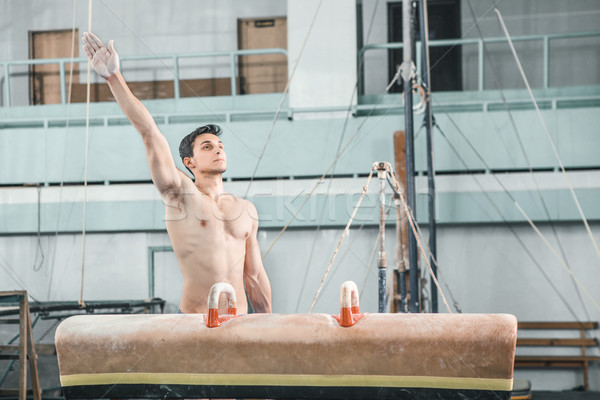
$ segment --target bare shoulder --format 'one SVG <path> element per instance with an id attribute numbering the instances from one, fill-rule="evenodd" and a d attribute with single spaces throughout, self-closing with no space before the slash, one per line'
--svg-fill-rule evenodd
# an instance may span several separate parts
<path id="1" fill-rule="evenodd" d="M 244 199 L 240 199 L 243 203 L 244 206 L 247 211 L 249 216 L 255 221 L 258 221 L 258 213 L 256 207 L 248 200 Z"/>

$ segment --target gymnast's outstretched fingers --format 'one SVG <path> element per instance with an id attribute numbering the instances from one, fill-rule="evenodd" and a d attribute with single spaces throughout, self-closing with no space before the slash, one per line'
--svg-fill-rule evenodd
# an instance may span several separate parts
<path id="1" fill-rule="evenodd" d="M 108 79 L 119 71 L 119 58 L 117 53 L 114 48 L 114 43 L 112 39 L 106 48 L 101 40 L 97 36 L 90 32 L 85 32 L 83 35 L 82 40 L 84 44 L 83 49 L 90 61 L 91 65 L 97 73 L 105 79 Z"/>

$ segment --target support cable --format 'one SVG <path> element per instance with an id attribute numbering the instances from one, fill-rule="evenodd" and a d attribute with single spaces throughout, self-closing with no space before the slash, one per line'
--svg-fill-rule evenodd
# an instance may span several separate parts
<path id="1" fill-rule="evenodd" d="M 327 202 L 325 202 L 321 208 L 318 219 L 316 230 L 305 270 L 305 272 L 297 302 L 296 309 L 298 313 L 300 304 L 310 269 L 312 265 L 312 261 L 318 240 L 317 234 L 321 229 L 323 216 L 327 206 Z M 338 143 L 335 155 L 339 156 L 352 110 L 353 100 L 358 92 L 359 81 L 364 67 L 364 57 L 361 57 L 358 63 L 358 69 L 357 78 L 348 106 L 344 123 Z M 374 6 L 370 21 L 366 39 L 367 44 L 370 38 L 377 9 L 379 4 L 379 0 L 377 0 Z M 333 180 L 333 176 L 335 173 L 335 165 L 331 172 L 331 176 L 328 182 L 325 198 L 327 199 L 330 193 Z"/>
<path id="2" fill-rule="evenodd" d="M 442 275 L 441 270 L 436 258 L 433 254 L 428 244 L 425 242 L 423 243 L 424 249 L 431 260 L 432 264 L 436 266 L 437 275 Z M 444 281 L 444 285 L 446 288 L 448 293 L 452 300 L 454 308 L 459 313 L 463 313 L 458 302 L 454 296 L 449 286 Z M 388 182 L 393 189 L 395 194 L 400 201 L 399 190 L 394 189 L 394 183 L 388 179 Z M 421 230 L 418 223 L 415 226 L 417 233 L 419 237 L 426 237 Z"/>
<path id="3" fill-rule="evenodd" d="M 551 216 L 537 179 L 534 173 L 531 162 L 528 156 L 520 133 L 507 100 L 504 93 L 503 86 L 501 82 L 494 62 L 491 57 L 481 29 L 470 0 L 467 1 L 472 18 L 476 21 L 475 25 L 483 46 L 483 51 L 488 64 L 491 68 L 493 76 L 500 93 L 501 98 L 506 110 L 521 151 L 524 157 L 528 167 L 530 175 L 536 188 L 536 192 L 541 203 L 561 253 L 562 257 L 570 267 L 566 253 L 557 231 L 556 226 Z M 574 281 L 574 283 L 577 295 L 585 313 L 589 320 L 589 315 L 579 289 Z"/>
<path id="4" fill-rule="evenodd" d="M 361 129 L 367 121 L 369 116 L 375 111 L 377 105 L 375 105 L 367 116 L 356 129 L 352 136 L 347 141 L 342 149 L 329 166 L 310 191 L 306 194 L 306 198 L 279 233 L 265 252 L 262 257 L 263 261 L 270 251 L 299 213 L 304 206 L 308 201 L 316 189 L 329 173 L 357 136 Z M 386 112 L 384 116 L 392 110 L 393 106 L 397 105 L 402 100 L 400 100 L 391 107 Z"/>
<path id="5" fill-rule="evenodd" d="M 10 263 L 0 254 L 0 268 L 4 270 L 9 277 L 23 290 L 27 291 L 28 295 L 32 300 L 37 301 L 36 297 L 32 295 L 32 292 L 28 289 L 26 284 L 22 281 L 18 274 L 15 271 Z"/>
<path id="6" fill-rule="evenodd" d="M 378 247 L 380 238 L 379 235 L 378 235 L 375 241 L 368 263 L 366 264 L 367 268 L 360 291 L 359 297 L 362 297 L 365 289 L 366 287 L 367 281 L 371 271 L 375 254 Z M 388 215 L 389 217 L 390 210 L 391 212 L 392 205 L 390 204 L 387 209 L 386 212 L 386 219 Z"/>
<path id="7" fill-rule="evenodd" d="M 175 75 L 175 69 L 166 63 L 161 56 L 154 51 L 144 40 L 144 39 L 137 34 L 106 2 L 106 0 L 101 0 L 102 5 L 116 17 L 138 40 L 145 47 L 156 57 L 156 61 L 162 64 L 167 70 Z M 203 100 L 203 95 L 190 86 L 185 80 L 180 80 L 179 84 L 185 87 L 193 97 L 194 101 L 198 101 L 204 107 L 218 118 L 220 114 L 212 108 L 211 108 L 209 104 Z M 226 121 L 220 122 L 223 126 L 227 127 L 232 134 L 245 146 L 248 151 L 258 158 L 258 155 L 250 145 L 244 141 L 244 137 L 236 132 L 231 125 L 229 125 Z"/>
<path id="8" fill-rule="evenodd" d="M 67 113 L 65 121 L 65 136 L 63 152 L 63 159 L 61 176 L 59 194 L 58 208 L 54 236 L 55 240 L 53 253 L 49 276 L 48 291 L 46 298 L 49 302 L 52 287 L 57 250 L 58 245 L 59 227 L 62 208 L 62 204 L 64 188 L 64 179 L 67 155 L 68 133 L 70 125 L 70 120 L 71 104 L 73 79 L 75 44 L 77 40 L 75 33 L 76 27 L 76 20 L 77 0 L 73 0 L 72 32 L 71 43 L 69 79 L 67 94 Z M 73 210 L 73 206 L 71 206 L 71 211 Z"/>
<path id="9" fill-rule="evenodd" d="M 326 200 L 322 206 L 319 214 L 317 226 L 315 232 L 310 254 L 309 255 L 301 290 L 297 301 L 296 312 L 298 312 L 300 303 L 308 275 L 312 262 L 318 239 L 317 234 L 321 229 L 323 216 L 327 207 L 327 202 L 330 194 L 333 181 L 333 176 L 335 173 L 335 165 L 334 163 L 329 179 L 325 196 Z M 350 104 L 342 130 L 336 151 L 336 157 L 342 154 L 340 150 L 342 145 L 351 111 L 352 98 L 356 95 L 357 84 L 352 95 Z"/>
<path id="10" fill-rule="evenodd" d="M 327 267 L 324 275 L 310 307 L 308 313 L 311 313 L 316 303 L 329 272 L 334 261 L 337 255 L 337 253 L 347 234 L 353 221 L 356 214 L 368 190 L 368 186 L 373 175 L 373 168 L 368 177 L 366 182 L 361 191 L 361 196 L 358 202 L 355 207 L 353 212 L 346 226 L 338 244 L 334 251 L 333 255 Z"/>
<path id="11" fill-rule="evenodd" d="M 465 38 L 470 31 L 478 24 L 478 22 L 485 18 L 496 6 L 496 5 L 501 0 L 494 0 L 494 3 L 482 15 L 479 19 L 475 19 L 475 22 L 464 32 L 460 38 L 461 39 Z M 456 47 L 460 45 L 458 44 L 454 44 L 430 67 L 430 70 L 433 70 L 451 51 Z"/>
<path id="12" fill-rule="evenodd" d="M 268 144 L 271 138 L 272 134 L 285 100 L 289 91 L 290 84 L 295 74 L 298 65 L 300 61 L 313 28 L 323 2 L 323 0 L 320 0 L 308 30 L 305 36 L 297 59 L 290 75 L 288 79 L 277 110 L 273 119 L 271 126 L 264 144 L 247 187 L 244 198 L 247 198 L 252 184 L 255 178 L 257 170 L 264 155 Z"/>
<path id="13" fill-rule="evenodd" d="M 500 209 L 485 190 L 475 175 L 471 175 L 483 194 L 505 225 L 511 232 L 517 241 L 533 262 L 549 284 L 551 285 L 555 292 L 563 302 L 575 319 L 579 320 L 575 312 L 561 293 L 536 259 L 529 249 L 523 242 L 519 235 L 509 222 L 503 215 Z M 436 127 L 442 136 L 446 141 L 459 160 L 467 170 L 470 167 L 454 146 L 447 136 L 437 124 Z"/>
<path id="14" fill-rule="evenodd" d="M 431 105 L 431 82 L 430 65 L 428 7 L 426 0 L 419 0 L 419 14 L 421 25 L 422 55 L 422 78 L 425 95 L 423 101 L 425 110 L 424 123 L 426 127 L 427 165 L 428 199 L 428 245 L 431 254 L 432 274 L 437 275 L 437 263 L 432 263 L 437 254 L 437 225 L 435 219 L 435 177 L 434 154 L 433 131 L 433 111 Z M 431 311 L 436 314 L 438 310 L 438 304 L 437 293 L 431 290 Z M 433 285 L 432 281 L 429 285 Z"/>
<path id="15" fill-rule="evenodd" d="M 505 224 L 513 234 L 519 243 L 526 252 L 530 258 L 538 268 L 539 270 L 558 295 L 574 317 L 579 320 L 575 312 L 566 300 L 560 293 L 558 289 L 539 263 L 526 245 L 525 245 L 516 231 L 504 216 L 498 207 L 473 174 L 473 179 L 480 188 L 482 193 L 487 199 Z M 435 125 L 442 135 L 443 138 L 447 141 L 451 148 L 466 168 L 468 168 L 468 166 L 455 147 L 451 143 L 449 139 L 441 129 L 439 125 Z M 552 254 L 557 254 L 554 250 Z M 451 119 L 448 114 L 446 115 Z"/>
<path id="16" fill-rule="evenodd" d="M 353 249 L 353 245 L 358 238 L 362 230 L 365 226 L 365 224 L 361 224 L 358 228 L 348 232 L 352 232 L 352 239 L 348 243 L 344 245 L 345 251 L 337 260 L 337 264 L 332 267 L 332 271 L 330 272 L 330 276 L 332 279 L 343 264 L 343 262 L 348 255 L 351 254 L 364 266 L 367 267 L 368 263 L 363 260 L 361 256 L 356 253 Z M 322 291 L 323 292 L 327 289 L 332 280 L 327 280 L 323 286 Z"/>
<path id="17" fill-rule="evenodd" d="M 428 268 L 430 274 L 438 290 L 441 295 L 448 312 L 452 313 L 445 296 L 442 290 L 438 280 L 433 272 L 432 268 L 426 253 L 424 249 L 415 226 L 417 224 L 413 214 L 412 215 L 412 210 L 409 209 L 406 199 L 404 195 L 400 189 L 400 185 L 395 176 L 392 168 L 390 174 L 394 183 L 393 190 L 400 198 L 406 213 L 407 217 L 416 240 L 418 245 L 419 249 L 423 255 Z"/>
<path id="18" fill-rule="evenodd" d="M 371 109 L 363 121 L 355 131 L 351 137 L 346 143 L 343 148 L 335 158 L 332 163 L 307 195 L 306 199 L 300 206 L 296 213 L 290 218 L 286 224 L 272 242 L 261 258 L 264 260 L 272 248 L 293 221 L 298 213 L 307 202 L 312 194 L 329 173 L 333 167 L 345 152 L 351 152 L 366 136 L 358 140 L 351 146 L 350 145 L 355 139 L 364 124 L 382 102 L 384 98 L 382 96 L 378 102 Z M 401 99 L 394 103 L 380 118 L 380 120 L 388 114 L 397 105 L 403 101 Z M 489 12 L 493 10 L 493 6 L 480 18 L 480 19 L 485 17 Z M 388 84 L 385 90 L 385 94 L 388 92 L 392 85 Z M 474 23 L 465 33 L 463 37 L 476 25 Z M 363 67 L 364 60 L 360 60 L 360 67 Z M 437 64 L 437 63 L 430 67 L 433 69 Z M 398 78 L 392 78 L 392 83 Z M 448 52 L 447 52 L 441 57 L 443 58 Z M 371 20 L 374 21 L 374 15 Z"/>
<path id="19" fill-rule="evenodd" d="M 45 256 L 41 242 L 41 186 L 39 183 L 36 188 L 37 192 L 37 232 L 36 239 L 37 243 L 34 263 L 33 264 L 33 271 L 38 272 L 42 268 L 45 258 Z"/>
<path id="20" fill-rule="evenodd" d="M 475 153 L 480 160 L 487 169 L 490 170 L 489 166 L 485 160 L 479 153 L 468 139 L 460 129 L 455 122 L 446 111 L 442 105 L 438 103 L 439 106 L 449 119 L 469 146 Z M 517 208 L 524 216 L 528 221 L 532 221 L 529 217 L 524 211 L 514 197 L 510 192 L 499 179 L 496 174 L 491 174 L 502 188 L 505 193 L 510 199 Z M 550 244 L 544 236 L 544 242 L 552 248 L 552 252 L 557 258 L 560 264 L 566 267 L 567 271 L 572 274 L 571 270 L 565 262 L 558 254 Z M 575 280 L 576 284 L 579 285 L 584 292 L 589 293 L 587 290 L 579 280 Z M 536 226 L 536 231 L 539 235 L 543 235 Z M 592 303 L 596 304 L 594 299 L 592 297 Z M 532 222 L 530 224 L 536 225 Z"/>
<path id="21" fill-rule="evenodd" d="M 530 225 L 540 237 L 544 243 L 550 250 L 555 256 L 555 257 L 576 282 L 578 286 L 582 289 L 587 296 L 600 312 L 600 306 L 586 288 L 581 282 L 575 275 L 572 271 L 567 264 L 556 251 L 537 227 L 520 206 L 519 204 L 515 204 L 521 213 L 526 219 Z"/>
<path id="22" fill-rule="evenodd" d="M 80 294 L 79 302 L 80 306 L 85 307 L 83 299 L 84 278 L 85 264 L 86 227 L 87 201 L 88 174 L 89 148 L 89 133 L 90 111 L 91 79 L 91 61 L 88 59 L 87 68 L 87 81 L 86 104 L 86 115 L 85 138 L 85 151 L 84 180 L 83 217 L 81 263 L 81 271 Z M 92 0 L 88 0 L 88 28 L 89 32 L 92 32 Z"/>
<path id="23" fill-rule="evenodd" d="M 364 289 L 366 288 L 367 281 L 371 271 L 376 251 L 378 247 L 379 243 L 379 237 L 377 237 L 374 244 L 369 260 L 367 267 L 367 270 L 364 278 L 360 293 L 359 298 L 363 296 Z"/>
<path id="24" fill-rule="evenodd" d="M 548 128 L 542 115 L 523 68 L 509 33 L 503 19 L 502 15 L 496 7 L 495 10 L 496 14 L 507 39 L 512 53 L 514 57 L 521 75 L 525 84 L 543 128 L 547 136 L 566 182 L 586 229 L 597 255 L 600 259 L 600 249 L 594 237 L 586 217 L 585 216 L 566 171 L 555 144 L 551 136 Z"/>

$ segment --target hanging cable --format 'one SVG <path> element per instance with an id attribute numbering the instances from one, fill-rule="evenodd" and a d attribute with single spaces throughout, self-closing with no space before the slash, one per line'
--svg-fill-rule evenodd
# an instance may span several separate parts
<path id="1" fill-rule="evenodd" d="M 366 288 L 367 281 L 371 271 L 376 251 L 378 247 L 379 243 L 379 236 L 375 241 L 374 246 L 371 253 L 367 267 L 367 270 L 362 284 L 360 293 L 359 298 L 363 296 L 364 289 Z"/>
<path id="2" fill-rule="evenodd" d="M 337 259 L 337 263 L 332 269 L 330 273 L 330 278 L 332 279 L 327 280 L 323 286 L 322 291 L 323 292 L 326 290 L 332 281 L 333 278 L 340 268 L 344 263 L 343 262 L 349 254 L 352 254 L 362 265 L 366 266 L 368 265 L 357 252 L 353 250 L 353 245 L 358 238 L 362 230 L 365 226 L 365 224 L 361 224 L 357 229 L 351 230 L 352 234 L 352 238 L 347 244 L 343 246 L 345 248 L 345 252 Z"/>
<path id="3" fill-rule="evenodd" d="M 15 272 L 13 268 L 7 260 L 0 254 L 0 266 L 6 273 L 21 289 L 26 291 L 29 297 L 35 301 L 39 301 L 37 299 L 27 287 L 25 284 Z"/>
<path id="4" fill-rule="evenodd" d="M 546 245 L 555 256 L 560 263 L 567 272 L 572 276 L 575 281 L 600 312 L 600 306 L 586 288 L 581 282 L 574 274 L 564 260 L 560 256 L 548 241 L 538 228 L 517 203 L 517 205 L 519 210 L 526 219 L 530 225 L 540 237 Z"/>
<path id="5" fill-rule="evenodd" d="M 247 198 L 251 185 L 254 181 L 257 170 L 264 155 L 272 134 L 285 100 L 289 91 L 289 87 L 301 58 L 313 28 L 321 7 L 323 0 L 320 0 L 318 4 L 312 20 L 309 26 L 307 33 L 304 38 L 300 51 L 290 75 L 288 79 L 277 110 L 273 119 L 271 126 L 264 144 L 247 187 L 247 189 L 244 198 Z"/>
<path id="6" fill-rule="evenodd" d="M 286 225 L 282 229 L 276 237 L 262 257 L 265 258 L 275 244 L 283 234 L 308 200 L 317 187 L 325 178 L 351 143 L 356 137 L 365 123 L 383 100 L 382 97 L 377 104 L 375 104 L 366 117 L 355 131 L 351 138 L 347 141 L 345 145 L 328 168 L 321 178 L 307 195 L 305 200 L 294 215 L 290 219 Z M 120 17 L 112 8 L 108 6 L 104 0 L 102 0 L 102 4 L 106 6 L 108 10 L 126 26 L 148 49 L 152 50 Z M 382 115 L 382 118 L 387 115 L 390 111 L 397 103 L 396 103 Z M 238 139 L 243 142 L 243 138 L 239 137 Z M 251 152 L 253 150 L 247 145 L 246 145 Z M 274 122 L 278 119 L 274 118 Z M 206 105 L 207 108 L 211 108 Z M 321 0 L 320 5 L 323 1 Z"/>
<path id="7" fill-rule="evenodd" d="M 553 139 L 542 115 L 523 68 L 509 33 L 499 10 L 495 8 L 496 14 L 507 39 L 512 53 L 514 57 L 521 75 L 541 123 L 545 133 L 550 143 L 561 170 L 577 208 L 597 255 L 600 259 L 600 249 L 594 237 L 586 217 L 585 216 L 579 201 L 576 195 L 573 187 L 568 176 Z"/>
<path id="8" fill-rule="evenodd" d="M 440 267 L 435 257 L 430 249 L 428 244 L 424 241 L 424 249 L 427 255 L 431 259 L 433 264 L 436 266 L 436 270 L 438 275 L 442 275 Z M 453 302 L 453 306 L 458 313 L 463 313 L 458 302 L 454 296 L 449 286 L 444 282 L 444 285 Z M 425 236 L 421 230 L 418 223 L 415 226 L 419 237 L 423 237 Z M 393 189 L 394 183 L 388 179 L 388 182 Z M 397 193 L 396 189 L 394 192 Z"/>
<path id="9" fill-rule="evenodd" d="M 478 23 L 480 21 L 486 17 L 496 6 L 496 4 L 500 1 L 498 0 L 494 0 L 494 2 L 490 8 L 488 8 L 486 12 L 484 12 L 480 18 L 476 19 L 475 20 L 473 24 L 461 35 L 460 39 L 463 39 Z M 457 44 L 450 46 L 450 47 L 439 59 L 430 67 L 430 71 L 434 69 L 454 48 L 458 46 L 458 44 Z"/>
<path id="10" fill-rule="evenodd" d="M 37 244 L 35 257 L 33 265 L 33 271 L 38 272 L 43 265 L 45 257 L 41 242 L 41 186 L 39 183 L 36 187 L 37 193 L 37 231 L 36 240 Z"/>
<path id="11" fill-rule="evenodd" d="M 171 73 L 175 74 L 174 67 L 169 66 L 160 55 L 155 52 L 117 13 L 107 4 L 105 0 L 101 0 L 101 4 L 105 6 L 107 10 L 113 14 L 138 40 L 142 44 L 156 57 L 156 61 L 160 63 Z M 213 109 L 208 103 L 203 100 L 203 94 L 199 93 L 184 80 L 178 81 L 193 97 L 194 101 L 198 101 L 204 107 L 213 114 L 221 119 L 221 114 Z M 244 139 L 244 136 L 236 132 L 234 128 L 225 121 L 219 123 L 228 128 L 230 133 L 231 133 L 245 146 L 248 151 L 258 158 L 258 154 L 254 150 Z"/>
<path id="12" fill-rule="evenodd" d="M 372 266 L 376 251 L 379 246 L 379 241 L 380 239 L 379 234 L 376 239 L 368 262 L 366 265 L 367 266 L 367 270 L 364 278 L 362 283 L 359 297 L 362 297 L 364 290 L 366 287 L 367 281 L 371 271 L 371 266 Z M 387 210 L 386 213 L 386 217 L 388 216 L 392 206 L 390 205 Z"/>
<path id="13" fill-rule="evenodd" d="M 353 134 L 348 140 L 329 166 L 307 195 L 304 201 L 297 210 L 295 214 L 291 217 L 273 241 L 262 257 L 264 261 L 267 255 L 275 244 L 280 238 L 294 220 L 296 216 L 308 201 L 318 186 L 330 172 L 344 153 L 345 153 L 353 149 L 350 146 L 355 139 L 362 128 L 369 118 L 381 103 L 383 100 L 383 95 L 375 106 L 374 105 L 366 116 L 355 130 Z M 393 108 L 400 104 L 401 98 L 389 107 L 385 113 L 381 116 L 379 121 L 388 114 L 390 113 Z M 371 129 L 373 129 L 377 124 L 376 122 Z M 370 130 L 365 133 L 364 138 Z M 361 141 L 359 140 L 355 145 Z"/>
<path id="14" fill-rule="evenodd" d="M 422 244 L 416 228 L 417 223 L 415 218 L 408 206 L 406 199 L 404 195 L 400 189 L 400 185 L 395 176 L 393 169 L 390 169 L 390 174 L 395 185 L 392 188 L 396 195 L 400 197 L 402 204 L 405 210 L 406 215 L 418 245 L 419 249 L 423 255 L 428 268 L 430 274 L 438 290 L 441 295 L 448 312 L 453 313 L 448 303 L 442 290 L 438 280 L 433 272 L 432 268 Z"/>
<path id="15" fill-rule="evenodd" d="M 538 197 L 541 203 L 547 219 L 550 224 L 553 234 L 557 243 L 563 259 L 570 267 L 565 250 L 561 241 L 555 224 L 552 218 L 545 200 L 543 196 L 536 176 L 533 171 L 532 165 L 526 151 L 523 141 L 512 112 L 505 95 L 504 90 L 497 71 L 496 66 L 490 55 L 483 33 L 480 27 L 470 0 L 467 1 L 472 18 L 476 21 L 475 25 L 483 47 L 483 51 L 488 64 L 492 71 L 492 75 L 495 81 L 500 94 L 501 99 L 507 112 L 508 117 L 521 151 L 527 164 L 530 175 L 534 183 Z M 577 284 L 573 281 L 577 294 L 587 318 L 589 319 L 589 315 Z"/>
<path id="16" fill-rule="evenodd" d="M 551 286 L 575 319 L 579 320 L 575 312 L 547 274 L 526 245 L 523 242 L 519 235 L 506 218 L 502 214 L 501 210 L 487 193 L 475 175 L 471 175 L 483 194 L 505 225 L 508 228 L 524 251 L 526 252 L 530 259 Z M 461 156 L 457 149 L 454 146 L 447 136 L 437 124 L 436 127 L 442 136 L 446 141 L 456 156 L 467 170 L 469 167 L 465 160 Z"/>
<path id="17" fill-rule="evenodd" d="M 275 244 L 280 238 L 287 229 L 310 198 L 318 186 L 325 178 L 347 149 L 352 142 L 357 136 L 361 129 L 368 119 L 369 118 L 365 118 L 360 124 L 357 128 L 353 134 L 348 140 L 340 152 L 331 163 L 326 170 L 306 196 L 305 200 L 299 207 L 279 233 L 275 238 L 269 247 L 265 252 L 262 257 L 263 261 L 269 253 L 272 248 Z M 369 117 L 376 107 L 373 107 L 367 117 Z M 399 103 L 397 101 L 393 106 L 397 105 Z M 391 108 L 384 115 L 390 112 Z"/>
<path id="18" fill-rule="evenodd" d="M 482 193 L 486 198 L 495 210 L 504 223 L 514 235 L 518 242 L 526 252 L 550 285 L 552 286 L 556 293 L 575 318 L 579 320 L 579 319 L 574 311 L 570 306 L 566 300 L 561 294 L 550 278 L 545 272 L 542 266 L 537 261 L 529 249 L 520 238 L 518 234 L 511 225 L 504 217 L 498 207 L 491 198 L 477 179 L 475 175 L 472 175 L 475 182 L 480 188 Z M 457 150 L 453 146 L 448 138 L 437 124 L 436 127 L 449 144 L 452 149 L 464 166 L 468 169 L 468 166 Z"/>
<path id="19" fill-rule="evenodd" d="M 337 265 L 332 269 L 331 276 L 333 277 L 342 264 L 342 262 L 349 253 L 351 253 L 365 266 L 367 271 L 361 289 L 360 293 L 363 293 L 366 283 L 366 281 L 370 273 L 370 266 L 372 265 L 373 259 L 375 253 L 372 252 L 368 262 L 365 262 L 353 249 L 352 245 L 365 225 L 363 223 L 353 234 L 353 239 L 346 247 L 346 251 L 339 260 Z M 387 218 L 391 210 L 391 205 L 390 204 L 386 209 L 385 213 Z M 331 280 L 328 280 L 324 285 L 322 290 L 326 290 Z M 377 249 L 377 245 L 379 245 L 379 234 L 375 244 L 375 249 Z"/>
<path id="20" fill-rule="evenodd" d="M 335 173 L 335 164 L 331 171 L 331 176 L 328 182 L 327 189 L 324 197 L 326 200 L 321 208 L 318 219 L 317 225 L 314 236 L 313 242 L 305 270 L 305 273 L 300 294 L 298 298 L 296 312 L 298 312 L 301 298 L 311 264 L 318 238 L 318 232 L 320 231 L 322 223 L 322 219 L 328 204 L 327 203 L 333 181 L 333 176 Z M 340 138 L 336 152 L 336 156 L 340 154 L 340 149 L 342 145 L 351 111 L 351 104 L 347 111 L 346 117 Z M 352 99 L 356 93 L 357 85 L 355 87 L 355 91 L 352 95 Z"/>
<path id="21" fill-rule="evenodd" d="M 332 265 L 337 255 L 337 253 L 347 234 L 349 230 L 355 216 L 362 201 L 368 190 L 368 185 L 373 175 L 373 168 L 371 171 L 368 177 L 366 182 L 361 191 L 361 196 L 355 207 L 353 212 L 345 228 L 338 244 L 334 251 L 333 255 L 327 267 L 324 275 L 310 307 L 308 313 L 311 313 L 320 294 L 321 290 L 329 272 Z"/>
<path id="22" fill-rule="evenodd" d="M 350 145 L 356 138 L 359 132 L 362 127 L 377 108 L 382 102 L 385 97 L 381 96 L 380 100 L 374 105 L 351 137 L 346 143 L 341 151 L 336 156 L 333 161 L 319 180 L 308 194 L 304 202 L 300 206 L 294 215 L 289 220 L 272 242 L 263 255 L 263 260 L 264 260 L 272 248 L 293 221 L 298 213 L 308 201 L 318 186 L 325 178 L 343 154 L 350 151 L 358 145 L 362 139 L 355 142 L 351 148 Z M 393 104 L 381 117 L 382 118 L 386 116 L 390 111 L 402 101 L 402 99 Z M 364 60 L 361 59 L 359 63 L 359 69 L 364 66 Z M 473 24 L 465 33 L 463 37 L 475 26 Z M 480 18 L 482 18 L 494 8 L 492 7 Z M 388 85 L 385 91 L 387 93 L 392 85 Z M 358 80 L 355 89 L 356 90 L 358 86 Z M 374 14 L 372 17 L 372 21 L 374 21 Z M 443 58 L 447 53 L 447 52 L 441 57 Z"/>
<path id="23" fill-rule="evenodd" d="M 59 227 L 62 209 L 62 205 L 64 186 L 64 179 L 65 173 L 68 138 L 68 132 L 70 124 L 70 120 L 71 102 L 74 64 L 75 44 L 78 40 L 75 33 L 76 31 L 76 20 L 77 0 L 73 0 L 72 31 L 71 44 L 70 61 L 69 78 L 67 94 L 67 111 L 65 121 L 65 135 L 62 168 L 59 192 L 58 206 L 55 231 L 54 236 L 54 250 L 50 267 L 48 289 L 46 298 L 49 302 L 52 288 L 58 243 Z"/>
<path id="24" fill-rule="evenodd" d="M 327 202 L 325 202 L 321 208 L 318 219 L 316 230 L 306 266 L 300 293 L 297 301 L 296 312 L 299 312 L 299 306 L 304 290 L 309 271 L 312 265 L 312 261 L 318 240 L 318 233 L 321 229 L 323 216 L 327 206 Z M 352 112 L 352 108 L 356 94 L 357 96 L 359 82 L 364 66 L 364 58 L 360 58 L 358 64 L 358 68 L 357 79 L 350 99 L 340 137 L 335 154 L 338 156 L 345 136 L 346 131 Z M 367 44 L 369 42 L 375 18 L 379 3 L 379 0 L 377 0 L 374 6 L 370 21 L 366 39 Z M 331 178 L 329 179 L 325 197 L 327 199 L 330 193 L 333 180 L 333 175 L 335 175 L 335 165 L 331 172 Z"/>
<path id="25" fill-rule="evenodd" d="M 88 59 L 87 68 L 87 81 L 86 104 L 86 124 L 85 128 L 84 173 L 84 181 L 83 190 L 84 194 L 83 199 L 83 216 L 81 262 L 81 272 L 80 295 L 79 302 L 80 306 L 85 307 L 83 299 L 84 278 L 85 262 L 86 227 L 87 197 L 87 188 L 88 184 L 87 180 L 88 176 L 89 146 L 89 133 L 90 111 L 91 83 L 91 61 Z M 88 31 L 92 33 L 92 0 L 88 0 Z"/>

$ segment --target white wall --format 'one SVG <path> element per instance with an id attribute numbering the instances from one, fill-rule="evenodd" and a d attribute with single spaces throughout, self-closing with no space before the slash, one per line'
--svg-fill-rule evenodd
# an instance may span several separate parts
<path id="1" fill-rule="evenodd" d="M 288 0 L 288 73 L 293 75 L 289 88 L 290 107 L 295 108 L 338 106 L 348 107 L 357 102 L 353 96 L 356 79 L 356 9 L 355 0 L 330 0 L 322 2 L 318 0 Z"/>
<path id="2" fill-rule="evenodd" d="M 41 235 L 39 249 L 37 236 L 16 236 L 0 237 L 0 290 L 26 289 L 35 300 L 44 301 L 78 301 L 81 285 L 82 238 L 80 234 Z M 142 233 L 120 234 L 88 234 L 86 236 L 84 280 L 84 300 L 124 299 L 143 299 L 148 297 L 148 276 L 147 251 L 148 246 L 171 245 L 165 234 Z"/>

